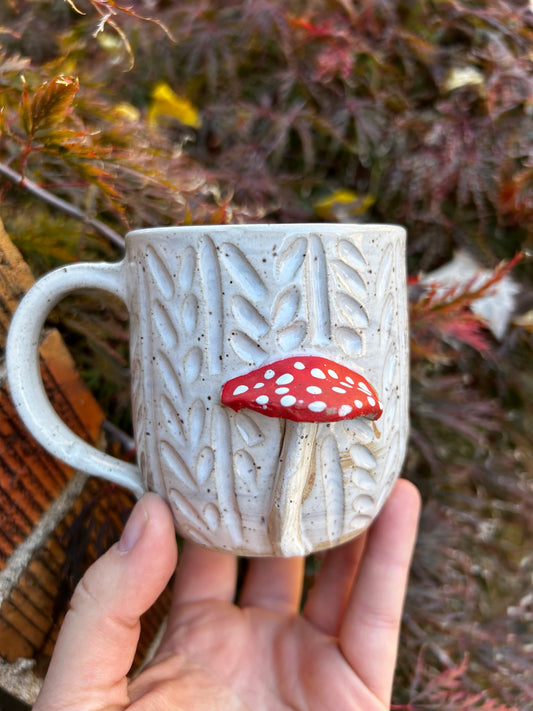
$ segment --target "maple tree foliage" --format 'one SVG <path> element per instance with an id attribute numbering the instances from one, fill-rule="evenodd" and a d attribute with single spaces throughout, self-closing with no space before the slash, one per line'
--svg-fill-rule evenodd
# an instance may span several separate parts
<path id="1" fill-rule="evenodd" d="M 450 288 L 415 277 L 410 287 L 411 357 L 411 443 L 404 472 L 421 487 L 426 503 L 409 596 L 395 694 L 396 708 L 486 709 L 527 708 L 532 701 L 526 650 L 533 640 L 527 594 L 531 563 L 523 542 L 533 533 L 531 471 L 531 309 L 533 206 L 533 11 L 526 0 L 219 0 L 40 0 L 10 0 L 0 6 L 0 217 L 37 274 L 68 261 L 120 258 L 126 230 L 155 225 L 239 222 L 351 221 L 404 224 L 408 231 L 409 273 L 420 276 L 448 262 L 457 248 L 466 249 L 492 276 L 481 285 L 470 277 Z M 84 293 L 59 305 L 50 318 L 62 331 L 86 379 L 116 425 L 129 429 L 127 315 L 122 305 Z M 508 277 L 518 280 L 521 295 L 502 340 L 497 339 L 472 307 Z"/>

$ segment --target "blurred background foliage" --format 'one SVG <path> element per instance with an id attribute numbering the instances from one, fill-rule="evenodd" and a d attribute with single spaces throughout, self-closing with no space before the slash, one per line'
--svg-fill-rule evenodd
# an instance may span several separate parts
<path id="1" fill-rule="evenodd" d="M 532 311 L 533 167 L 533 5 L 523 0 L 135 0 L 8 0 L 0 7 L 0 216 L 37 275 L 67 261 L 120 259 L 124 232 L 132 228 L 172 224 L 279 221 L 340 221 L 401 223 L 409 232 L 412 370 L 412 438 L 404 473 L 421 487 L 425 505 L 406 609 L 393 709 L 532 709 L 533 583 Z M 114 426 L 130 432 L 127 313 L 120 303 L 86 294 L 67 299 L 51 314 Z M 477 269 L 467 272 L 459 264 L 465 253 Z"/>

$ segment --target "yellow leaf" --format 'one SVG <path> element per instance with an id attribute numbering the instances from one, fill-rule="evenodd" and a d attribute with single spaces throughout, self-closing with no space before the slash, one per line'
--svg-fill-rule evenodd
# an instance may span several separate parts
<path id="1" fill-rule="evenodd" d="M 525 328 L 528 332 L 533 332 L 533 310 L 529 310 L 529 311 L 518 316 L 513 320 L 513 324 Z"/>
<path id="2" fill-rule="evenodd" d="M 152 101 L 148 113 L 148 119 L 151 124 L 156 124 L 160 116 L 165 116 L 175 118 L 183 124 L 195 128 L 199 128 L 202 122 L 197 108 L 185 97 L 178 96 L 169 85 L 164 82 L 160 82 L 154 88 L 152 92 Z"/>
<path id="3" fill-rule="evenodd" d="M 187 203 L 186 207 L 186 211 L 183 220 L 182 224 L 185 226 L 189 226 L 193 224 L 193 218 L 191 210 L 189 204 Z"/>
<path id="4" fill-rule="evenodd" d="M 328 219 L 341 222 L 357 216 L 362 215 L 374 204 L 375 198 L 369 194 L 359 194 L 351 190 L 342 188 L 331 193 L 316 201 L 313 205 L 316 215 L 324 219 Z"/>
<path id="5" fill-rule="evenodd" d="M 446 91 L 451 92 L 459 88 L 466 86 L 478 86 L 483 87 L 484 83 L 484 77 L 481 71 L 473 66 L 463 66 L 461 67 L 453 67 L 448 73 L 445 79 L 444 88 Z"/>
<path id="6" fill-rule="evenodd" d="M 132 122 L 139 120 L 140 116 L 139 110 L 131 104 L 127 102 L 119 102 L 114 108 L 114 112 L 118 118 L 122 118 L 127 121 Z"/>

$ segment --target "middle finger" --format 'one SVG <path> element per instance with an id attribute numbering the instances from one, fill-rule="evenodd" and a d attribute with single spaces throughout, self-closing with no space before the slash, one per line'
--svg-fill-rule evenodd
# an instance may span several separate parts
<path id="1" fill-rule="evenodd" d="M 243 584 L 240 602 L 241 607 L 251 606 L 256 607 L 261 607 L 270 611 L 285 614 L 293 614 L 298 612 L 300 604 L 302 592 L 304 564 L 305 558 L 296 557 L 292 558 L 256 558 L 249 561 L 248 568 Z"/>
<path id="2" fill-rule="evenodd" d="M 317 579 L 309 593 L 304 607 L 303 616 L 323 632 L 328 635 L 337 636 L 361 558 L 364 549 L 366 536 L 363 534 L 355 539 L 331 550 L 325 554 L 323 564 L 318 574 Z"/>

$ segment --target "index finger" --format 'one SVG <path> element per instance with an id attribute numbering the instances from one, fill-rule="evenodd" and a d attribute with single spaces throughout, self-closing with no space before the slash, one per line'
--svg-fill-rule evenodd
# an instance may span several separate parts
<path id="1" fill-rule="evenodd" d="M 415 543 L 420 509 L 420 496 L 415 486 L 406 480 L 398 480 L 381 512 L 369 532 L 364 554 L 341 627 L 339 642 L 341 650 L 355 672 L 370 690 L 385 704 L 390 703 L 402 614 L 410 564 Z"/>

